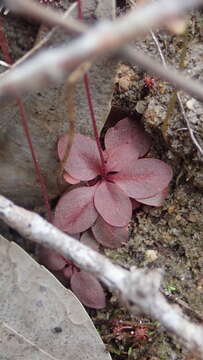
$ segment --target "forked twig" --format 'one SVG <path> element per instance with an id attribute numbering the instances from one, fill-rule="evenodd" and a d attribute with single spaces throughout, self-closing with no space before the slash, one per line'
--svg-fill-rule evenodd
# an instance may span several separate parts
<path id="1" fill-rule="evenodd" d="M 85 61 L 93 61 L 102 55 L 115 53 L 129 41 L 146 33 L 149 27 L 153 28 L 167 24 L 167 19 L 180 13 L 192 6 L 196 6 L 202 4 L 203 0 L 194 0 L 180 1 L 173 0 L 169 1 L 165 0 L 160 0 L 146 5 L 142 8 L 140 7 L 119 19 L 112 23 L 108 21 L 101 22 L 93 27 L 79 38 L 66 45 L 58 47 L 53 50 L 45 50 L 28 61 L 22 64 L 15 69 L 10 70 L 1 75 L 0 92 L 0 97 L 12 96 L 17 93 L 20 93 L 46 85 L 48 81 L 59 81 L 64 78 L 64 75 L 71 71 Z M 120 55 L 127 58 L 143 67 L 150 72 L 156 73 L 161 78 L 182 89 L 198 99 L 203 100 L 203 93 L 201 84 L 193 80 L 188 79 L 168 67 L 167 73 L 164 67 L 162 67 L 144 54 L 138 53 L 129 48 L 124 47 Z M 67 32 L 71 27 L 68 20 Z M 74 29 L 78 23 L 75 19 Z M 16 0 L 15 4 L 19 2 L 25 0 Z M 80 26 L 77 33 L 81 33 Z M 32 77 L 32 82 L 28 81 Z M 57 18 L 57 24 L 59 23 Z"/>
<path id="2" fill-rule="evenodd" d="M 34 241 L 43 246 L 48 247 L 56 251 L 66 258 L 70 260 L 83 269 L 93 273 L 108 287 L 111 292 L 113 290 L 118 292 L 123 300 L 130 304 L 131 311 L 135 312 L 139 311 L 154 319 L 158 320 L 167 330 L 177 336 L 182 344 L 192 351 L 198 351 L 203 359 L 203 327 L 193 323 L 186 319 L 182 313 L 173 306 L 168 303 L 160 291 L 161 275 L 160 271 L 143 269 L 128 271 L 114 264 L 104 256 L 84 245 L 70 236 L 65 234 L 42 218 L 39 215 L 15 205 L 11 201 L 0 195 L 0 219 L 16 230 L 28 239 Z"/>

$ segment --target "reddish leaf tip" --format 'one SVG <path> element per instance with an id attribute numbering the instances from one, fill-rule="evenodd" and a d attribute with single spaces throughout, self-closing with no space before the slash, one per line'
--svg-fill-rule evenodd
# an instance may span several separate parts
<path id="1" fill-rule="evenodd" d="M 75 272 L 71 278 L 70 282 L 72 290 L 82 303 L 87 306 L 92 308 L 99 309 L 104 308 L 106 304 L 105 303 L 105 296 L 104 291 L 101 285 L 97 279 L 91 274 L 88 273 L 84 271 L 78 271 L 80 272 Z"/>

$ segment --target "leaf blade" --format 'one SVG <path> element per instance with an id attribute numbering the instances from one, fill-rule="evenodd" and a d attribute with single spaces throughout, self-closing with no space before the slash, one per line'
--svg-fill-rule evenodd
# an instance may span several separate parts
<path id="1" fill-rule="evenodd" d="M 106 171 L 109 172 L 115 171 L 117 172 L 121 171 L 126 161 L 132 163 L 133 163 L 138 159 L 139 155 L 138 151 L 135 148 L 132 143 L 128 144 L 125 144 L 118 147 L 115 147 L 105 151 L 106 159 Z"/>
<path id="2" fill-rule="evenodd" d="M 150 159 L 138 159 L 133 166 L 129 163 L 125 163 L 122 171 L 116 174 L 112 175 L 112 178 L 115 183 L 128 194 L 128 196 L 133 198 L 139 201 L 139 199 L 143 199 L 152 197 L 160 192 L 167 187 L 169 183 L 172 178 L 172 168 L 168 165 L 162 161 L 157 159 Z"/>
<path id="3" fill-rule="evenodd" d="M 105 137 L 105 145 L 106 149 L 111 149 L 111 148 L 120 146 L 125 144 L 129 144 L 131 143 L 134 147 L 135 150 L 139 153 L 139 157 L 141 157 L 145 155 L 148 151 L 150 147 L 151 143 L 149 136 L 147 134 L 142 127 L 138 123 L 134 121 L 129 118 L 125 118 L 121 120 L 120 120 L 115 126 L 108 129 L 106 134 Z"/>
<path id="4" fill-rule="evenodd" d="M 71 192 L 66 193 L 60 198 L 55 210 L 54 225 L 63 231 L 71 234 L 83 232 L 93 225 L 98 215 L 94 205 L 93 199 L 94 195 L 97 185 L 89 187 L 84 186 L 70 191 Z"/>
<path id="5" fill-rule="evenodd" d="M 113 226 L 117 226 L 122 227 L 127 225 L 131 218 L 132 212 L 132 206 L 130 201 L 128 197 L 123 190 L 119 188 L 116 184 L 106 181 L 102 181 L 98 187 L 95 192 L 94 201 L 95 206 L 98 212 L 103 218 L 106 222 Z"/>
<path id="6" fill-rule="evenodd" d="M 116 227 L 112 226 L 105 222 L 101 216 L 100 215 L 92 228 L 92 231 L 96 240 L 102 245 L 106 247 L 113 248 L 117 248 L 128 241 L 128 234 L 127 227 Z"/>
<path id="7" fill-rule="evenodd" d="M 74 178 L 80 180 L 87 181 L 92 179 L 97 176 L 100 172 L 100 159 L 98 149 L 95 141 L 89 137 L 78 133 L 79 134 L 75 134 L 72 147 L 71 148 L 70 153 L 66 162 L 64 165 L 64 169 Z M 66 133 L 62 136 L 61 136 L 58 142 L 58 155 L 60 160 L 63 161 L 68 141 L 68 137 Z"/>
<path id="8" fill-rule="evenodd" d="M 40 247 L 40 248 L 38 251 L 38 258 L 39 262 L 45 266 L 49 269 L 54 271 L 58 271 L 63 269 L 66 266 L 67 262 L 62 256 L 53 250 L 44 247 Z"/>
<path id="9" fill-rule="evenodd" d="M 81 270 L 74 273 L 70 281 L 71 288 L 74 293 L 84 305 L 97 309 L 101 309 L 101 308 L 105 307 L 105 296 L 104 291 L 101 285 L 97 279 L 91 274 Z"/>
<path id="10" fill-rule="evenodd" d="M 154 206 L 158 207 L 163 205 L 163 203 L 166 198 L 168 194 L 168 188 L 166 188 L 161 191 L 161 192 L 157 194 L 152 197 L 144 199 L 137 199 L 139 202 L 147 205 Z"/>

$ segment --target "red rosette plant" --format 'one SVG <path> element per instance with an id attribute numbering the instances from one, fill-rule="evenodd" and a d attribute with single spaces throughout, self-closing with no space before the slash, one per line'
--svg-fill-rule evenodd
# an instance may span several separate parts
<path id="1" fill-rule="evenodd" d="M 160 206 L 166 197 L 168 185 L 172 177 L 172 168 L 161 160 L 150 158 L 143 158 L 150 149 L 150 141 L 148 136 L 140 126 L 128 118 L 119 121 L 115 126 L 108 129 L 105 138 L 105 150 L 102 150 L 99 143 L 87 136 L 76 133 L 69 156 L 64 166 L 65 172 L 64 179 L 73 185 L 72 189 L 61 196 L 55 210 L 54 225 L 64 232 L 71 234 L 90 247 L 98 246 L 98 243 L 110 248 L 118 248 L 128 240 L 128 232 L 127 227 L 132 215 L 132 210 L 138 207 L 141 203 L 153 206 Z M 50 250 L 43 248 L 39 254 L 40 262 L 56 273 L 62 281 L 68 284 L 84 305 L 98 309 L 105 306 L 105 296 L 104 291 L 98 280 L 91 274 L 79 269 L 60 255 Z M 58 152 L 59 158 L 62 162 L 66 151 L 68 139 L 67 135 L 63 135 L 58 141 Z"/>
<path id="2" fill-rule="evenodd" d="M 115 126 L 108 129 L 105 138 L 105 150 L 103 151 L 104 167 L 102 163 L 96 141 L 87 136 L 76 134 L 73 143 L 68 159 L 64 166 L 66 173 L 64 177 L 69 183 L 81 185 L 64 194 L 60 199 L 55 209 L 54 224 L 63 231 L 72 234 L 81 233 L 91 228 L 95 238 L 99 243 L 107 247 L 114 248 L 121 246 L 122 243 L 126 242 L 128 237 L 127 226 L 132 216 L 132 210 L 135 202 L 156 206 L 160 206 L 167 194 L 167 188 L 172 176 L 172 168 L 164 162 L 160 160 L 152 158 L 143 158 L 150 148 L 150 142 L 149 138 L 139 125 L 128 118 L 119 121 Z M 63 160 L 67 144 L 68 139 L 67 135 L 63 135 L 59 140 L 58 145 L 58 154 L 61 161 Z"/>

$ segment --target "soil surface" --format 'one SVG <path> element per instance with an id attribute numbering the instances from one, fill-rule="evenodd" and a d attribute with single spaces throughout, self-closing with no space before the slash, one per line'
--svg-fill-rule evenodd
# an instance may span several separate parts
<path id="1" fill-rule="evenodd" d="M 130 241 L 120 249 L 112 250 L 103 250 L 106 255 L 119 264 L 127 268 L 132 266 L 152 268 L 160 268 L 164 270 L 164 278 L 162 290 L 166 297 L 176 306 L 181 308 L 188 317 L 195 321 L 203 321 L 202 305 L 203 301 L 203 219 L 202 215 L 203 209 L 203 169 L 201 156 L 192 141 L 176 98 L 176 91 L 168 84 L 146 73 L 141 69 L 131 66 L 126 63 L 121 63 L 118 68 L 113 103 L 113 109 L 109 122 L 121 118 L 127 114 L 142 121 L 147 132 L 152 135 L 153 145 L 149 155 L 164 160 L 173 167 L 174 175 L 168 198 L 162 207 L 158 208 L 144 206 L 135 212 L 129 228 L 130 234 Z M 143 317 L 134 318 L 118 300 L 116 296 L 111 296 L 107 294 L 108 300 L 106 308 L 102 311 L 88 310 L 95 324 L 114 360 L 127 359 L 173 360 L 180 359 L 195 359 L 195 354 L 188 354 L 177 344 L 176 339 L 169 336 L 159 324 Z M 167 64 L 171 64 L 187 73 L 192 77 L 203 80 L 202 14 L 197 12 L 185 19 L 187 29 L 183 35 L 178 35 L 164 31 L 155 34 L 158 40 Z M 184 108 L 194 134 L 199 144 L 203 146 L 203 110 L 201 104 L 194 99 L 181 93 Z M 31 23 L 21 23 L 30 38 L 27 44 L 21 42 L 16 29 L 16 42 L 20 43 L 13 55 L 16 59 L 23 54 L 19 53 L 20 48 L 23 53 L 30 48 L 33 43 L 37 29 Z M 160 59 L 157 47 L 150 34 L 141 42 L 135 46 L 155 58 Z M 121 337 L 115 336 L 115 330 L 119 319 L 123 322 L 118 324 L 133 327 L 135 335 L 131 336 L 128 331 L 123 331 Z M 22 243 L 16 233 L 2 225 L 1 232 L 11 239 Z M 118 5 L 118 16 L 123 13 L 132 6 L 131 2 L 119 0 Z M 33 253 L 33 247 L 29 244 L 28 252 Z M 19 20 L 15 20 L 18 27 Z"/>
<path id="2" fill-rule="evenodd" d="M 203 173 L 202 158 L 192 141 L 184 118 L 177 101 L 176 92 L 170 85 L 146 73 L 141 69 L 121 62 L 118 69 L 113 102 L 112 120 L 122 118 L 125 113 L 130 115 L 142 121 L 147 132 L 151 134 L 153 141 L 153 146 L 149 155 L 163 160 L 172 166 L 174 173 L 168 198 L 162 207 L 158 208 L 144 206 L 134 213 L 133 219 L 130 225 L 130 240 L 125 247 L 115 250 L 104 250 L 105 254 L 121 265 L 127 268 L 132 266 L 152 268 L 160 268 L 164 270 L 164 278 L 162 290 L 166 297 L 194 321 L 203 321 L 203 216 Z M 117 300 L 114 296 L 109 299 L 109 306 L 102 312 L 97 312 L 93 317 L 98 328 L 112 355 L 112 359 L 150 359 L 155 360 L 184 359 L 195 358 L 195 354 L 188 354 L 176 343 L 176 339 L 166 334 L 159 324 L 142 317 L 134 318 Z M 185 20 L 186 31 L 181 35 L 163 31 L 155 34 L 167 63 L 179 68 L 188 75 L 201 81 L 203 80 L 203 71 L 202 58 L 203 54 L 201 22 L 203 14 L 196 12 Z M 181 97 L 187 118 L 200 146 L 203 147 L 203 107 L 198 101 L 180 92 Z M 160 61 L 160 55 L 153 39 L 150 34 L 145 40 L 133 45 Z M 118 320 L 121 320 L 120 326 L 131 326 L 135 333 L 134 337 L 123 330 L 120 337 L 115 335 Z M 131 2 L 119 1 L 118 16 L 131 6 Z M 111 336 L 108 334 L 111 327 Z"/>

